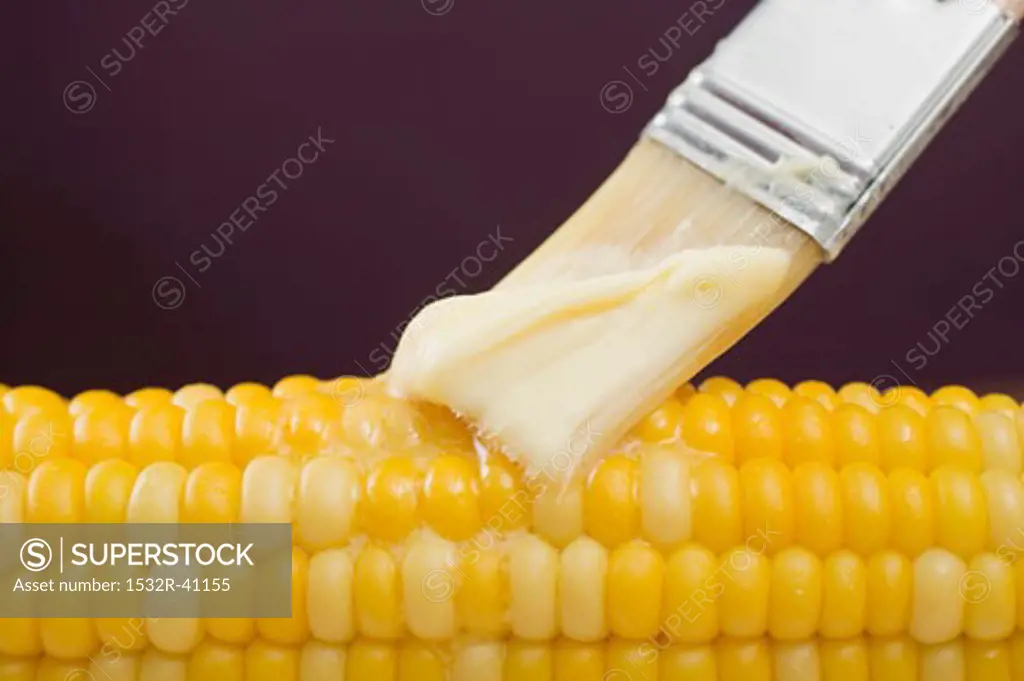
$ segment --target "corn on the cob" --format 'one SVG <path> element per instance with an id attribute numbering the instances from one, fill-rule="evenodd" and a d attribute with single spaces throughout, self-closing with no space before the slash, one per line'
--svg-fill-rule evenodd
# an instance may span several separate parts
<path id="1" fill-rule="evenodd" d="M 599 643 L 502 641 L 482 641 L 446 646 L 410 640 L 395 643 L 360 639 L 344 646 L 312 642 L 295 647 L 256 641 L 244 647 L 206 640 L 189 656 L 173 656 L 158 651 L 112 652 L 82 661 L 65 661 L 49 657 L 36 659 L 0 658 L 0 678 L 4 681 L 598 681 L 1007 681 L 1024 678 L 1024 635 L 1018 634 L 1006 641 L 956 640 L 936 645 L 921 645 L 905 637 L 857 638 L 836 641 L 816 640 L 782 644 L 768 639 L 722 639 L 710 644 L 656 646 L 615 639 Z"/>
<path id="2" fill-rule="evenodd" d="M 862 383 L 835 390 L 819 382 L 756 381 L 745 388 L 725 378 L 686 387 L 640 422 L 618 452 L 566 484 L 555 469 L 529 481 L 500 453 L 489 451 L 446 411 L 391 399 L 371 380 L 292 377 L 272 388 L 243 383 L 224 393 L 210 385 L 192 385 L 175 392 L 147 388 L 122 398 L 105 391 L 87 391 L 68 401 L 39 387 L 0 389 L 0 522 L 281 522 L 294 524 L 292 619 L 153 620 L 141 623 L 125 646 L 125 620 L 0 620 L 0 654 L 24 660 L 0 664 L 0 681 L 32 670 L 44 679 L 78 661 L 124 647 L 125 678 L 144 678 L 147 665 L 182 670 L 183 678 L 433 678 L 434 652 L 447 649 L 441 670 L 480 671 L 465 678 L 585 678 L 587 669 L 611 681 L 608 657 L 644 645 L 659 652 L 656 666 L 621 678 L 788 678 L 786 669 L 820 665 L 821 678 L 860 678 L 870 660 L 871 678 L 909 678 L 930 659 L 955 661 L 968 670 L 1024 659 L 1014 633 L 1024 622 L 1024 503 L 1021 475 L 1024 411 L 1007 395 L 978 397 L 963 387 L 944 388 L 930 395 L 906 387 L 882 394 Z"/>

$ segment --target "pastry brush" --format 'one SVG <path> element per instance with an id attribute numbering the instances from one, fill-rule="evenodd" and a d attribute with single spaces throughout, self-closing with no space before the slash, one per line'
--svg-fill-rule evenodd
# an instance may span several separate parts
<path id="1" fill-rule="evenodd" d="M 638 418 L 731 346 L 788 297 L 821 263 L 833 261 L 1016 36 L 1023 5 L 986 0 L 762 0 L 670 96 L 618 169 L 569 220 L 489 292 L 439 301 L 422 312 L 404 335 L 387 380 L 395 393 L 449 405 L 535 473 L 556 466 L 572 469 L 618 442 Z"/>

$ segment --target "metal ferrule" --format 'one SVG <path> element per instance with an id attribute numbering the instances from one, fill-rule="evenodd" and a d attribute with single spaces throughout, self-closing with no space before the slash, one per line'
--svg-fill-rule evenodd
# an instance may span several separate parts
<path id="1" fill-rule="evenodd" d="M 1018 33 L 1016 21 L 989 0 L 762 0 L 704 63 L 694 70 L 644 132 L 795 225 L 817 241 L 831 261 L 841 250 Z"/>

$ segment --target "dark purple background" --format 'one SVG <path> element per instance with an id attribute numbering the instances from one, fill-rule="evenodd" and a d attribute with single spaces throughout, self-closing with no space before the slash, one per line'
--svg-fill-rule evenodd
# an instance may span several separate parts
<path id="1" fill-rule="evenodd" d="M 497 227 L 514 241 L 476 277 L 464 278 L 467 291 L 488 288 L 567 217 L 619 162 L 664 97 L 752 5 L 752 0 L 730 0 L 650 78 L 635 66 L 681 16 L 691 1 L 579 0 L 385 0 L 191 0 L 112 78 L 100 63 L 122 39 L 157 4 L 151 0 L 109 3 L 65 1 L 4 4 L 0 17 L 4 70 L 0 162 L 0 272 L 4 296 L 0 382 L 39 382 L 68 393 L 100 385 L 125 392 L 141 385 L 276 379 L 297 371 L 329 376 L 375 368 L 397 326 Z M 1024 275 L 1003 279 L 1004 288 L 918 372 L 905 359 L 949 309 L 1024 238 L 1020 163 L 1024 155 L 1024 44 L 1017 45 L 835 266 L 822 269 L 782 310 L 712 369 L 744 379 L 770 374 L 792 381 L 815 376 L 835 383 L 893 373 L 893 359 L 925 388 L 951 381 L 1024 393 Z M 319 126 L 334 143 L 202 274 L 188 259 L 230 215 Z M 613 116 L 598 97 L 607 82 L 627 80 L 636 95 L 628 110 Z M 97 90 L 91 111 L 73 114 L 61 98 L 68 84 L 81 79 Z M 154 303 L 154 284 L 174 275 L 186 286 L 181 306 L 167 311 Z M 80 84 L 71 93 L 73 107 L 88 104 Z"/>

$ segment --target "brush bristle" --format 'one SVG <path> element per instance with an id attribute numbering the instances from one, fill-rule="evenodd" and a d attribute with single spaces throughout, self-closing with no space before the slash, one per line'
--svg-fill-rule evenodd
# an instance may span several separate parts
<path id="1" fill-rule="evenodd" d="M 604 454 L 633 423 L 746 334 L 793 291 L 821 261 L 822 251 L 799 230 L 658 144 L 642 140 L 587 204 L 492 291 L 436 302 L 418 315 L 402 338 L 388 377 L 391 390 L 403 396 L 443 403 L 501 440 L 511 455 L 533 471 L 545 468 L 585 431 L 590 434 L 585 459 Z"/>

